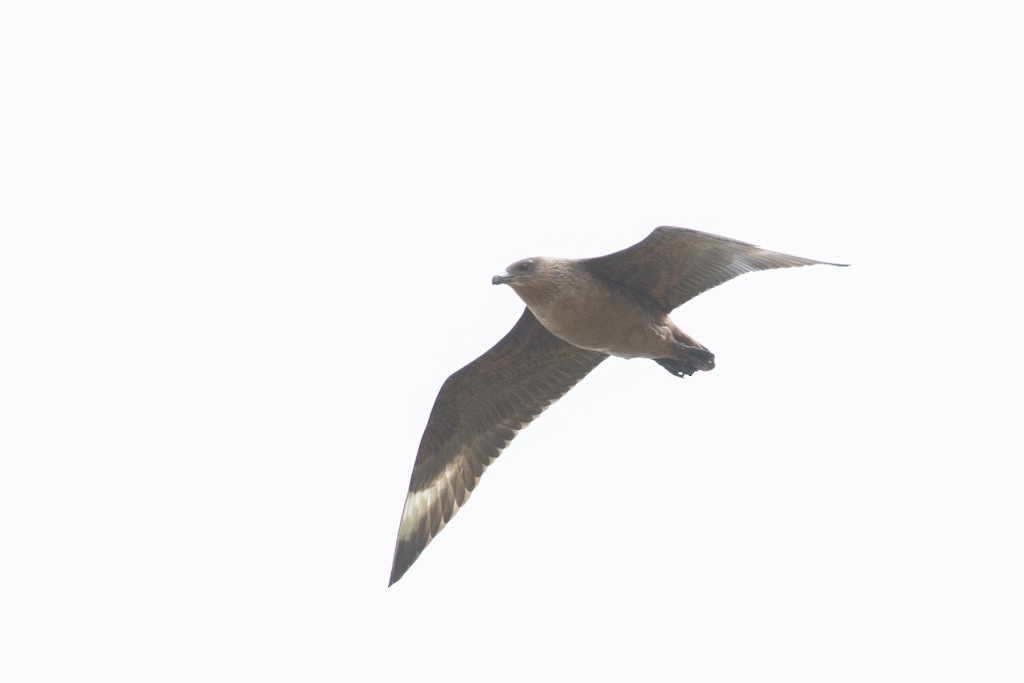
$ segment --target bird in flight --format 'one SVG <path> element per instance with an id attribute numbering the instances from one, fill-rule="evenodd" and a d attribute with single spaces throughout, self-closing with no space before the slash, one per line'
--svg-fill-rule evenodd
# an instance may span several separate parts
<path id="1" fill-rule="evenodd" d="M 674 309 L 703 292 L 747 272 L 826 263 L 766 250 L 747 243 L 690 229 L 660 226 L 642 241 L 626 249 L 605 256 L 583 259 L 536 257 L 519 260 L 491 279 L 493 284 L 508 284 L 527 305 L 518 322 L 495 346 L 445 380 L 436 399 L 419 446 L 400 523 L 389 586 L 399 580 L 470 495 L 485 470 L 521 430 L 609 356 L 651 359 L 678 378 L 714 368 L 714 354 L 679 328 L 668 316 Z"/>

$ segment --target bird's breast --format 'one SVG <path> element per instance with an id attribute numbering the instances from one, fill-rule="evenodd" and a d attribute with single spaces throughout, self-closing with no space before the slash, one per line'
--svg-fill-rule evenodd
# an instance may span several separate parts
<path id="1" fill-rule="evenodd" d="M 592 288 L 583 297 L 568 291 L 538 302 L 526 301 L 532 312 L 551 333 L 563 340 L 578 347 L 628 358 L 639 357 L 653 358 L 666 356 L 666 350 L 671 348 L 671 331 L 664 323 L 664 316 L 646 310 L 631 300 L 606 289 L 596 290 Z"/>

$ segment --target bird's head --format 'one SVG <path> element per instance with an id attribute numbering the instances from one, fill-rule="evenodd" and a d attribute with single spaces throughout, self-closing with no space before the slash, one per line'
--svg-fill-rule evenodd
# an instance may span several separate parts
<path id="1" fill-rule="evenodd" d="M 493 276 L 492 281 L 492 285 L 508 284 L 514 288 L 518 286 L 527 285 L 530 281 L 538 272 L 538 263 L 540 259 L 534 258 L 528 258 L 517 261 L 509 266 L 503 273 Z"/>

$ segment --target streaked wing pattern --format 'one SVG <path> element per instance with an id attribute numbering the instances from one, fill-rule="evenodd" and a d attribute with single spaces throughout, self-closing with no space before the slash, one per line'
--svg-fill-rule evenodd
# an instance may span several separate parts
<path id="1" fill-rule="evenodd" d="M 400 579 L 422 551 L 466 501 L 488 465 L 493 462 L 519 431 L 564 394 L 608 356 L 603 353 L 581 349 L 560 340 L 545 329 L 526 308 L 520 319 L 505 337 L 484 354 L 448 378 L 439 392 L 420 443 L 401 520 L 389 585 Z"/>
<path id="2" fill-rule="evenodd" d="M 581 260 L 592 273 L 605 280 L 628 289 L 638 296 L 653 301 L 669 312 L 703 292 L 747 272 L 824 263 L 810 259 L 773 252 L 748 243 L 690 229 L 663 226 L 656 229 L 644 240 L 624 250 L 600 257 Z"/>

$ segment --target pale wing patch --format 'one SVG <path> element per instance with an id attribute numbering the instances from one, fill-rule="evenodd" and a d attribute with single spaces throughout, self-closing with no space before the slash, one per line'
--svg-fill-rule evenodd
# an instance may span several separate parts
<path id="1" fill-rule="evenodd" d="M 469 461 L 472 456 L 465 447 L 426 488 L 408 492 L 399 529 L 399 540 L 409 541 L 416 537 L 422 527 L 425 545 L 444 528 L 447 523 L 466 502 L 478 483 L 482 474 L 512 440 L 504 438 L 497 451 L 487 462 L 480 465 L 481 470 L 479 475 L 474 475 Z M 507 425 L 513 437 L 523 427 Z M 447 510 L 447 501 L 450 501 L 451 509 Z M 553 402 L 543 404 L 542 410 Z"/>
<path id="2" fill-rule="evenodd" d="M 449 476 L 439 476 L 431 486 L 422 490 L 408 492 L 399 531 L 399 539 L 403 541 L 413 540 L 421 526 L 425 526 L 425 539 L 428 543 L 445 525 L 448 521 L 468 498 L 471 492 L 467 486 L 461 502 L 457 499 Z M 452 500 L 450 513 L 445 515 L 443 499 Z M 472 481 L 474 486 L 479 479 L 473 476 Z M 448 468 L 444 474 L 447 475 L 452 471 Z M 462 477 L 462 473 L 455 473 L 455 476 Z"/>

